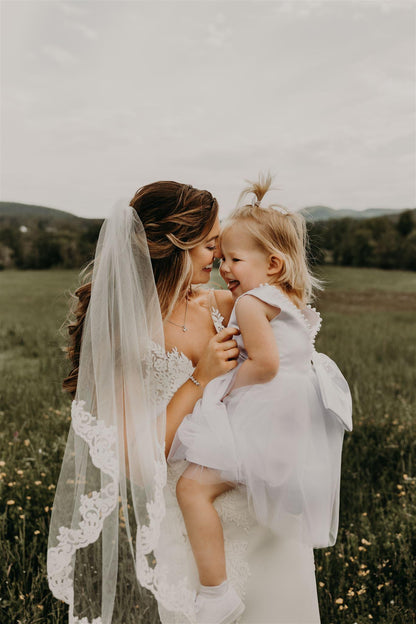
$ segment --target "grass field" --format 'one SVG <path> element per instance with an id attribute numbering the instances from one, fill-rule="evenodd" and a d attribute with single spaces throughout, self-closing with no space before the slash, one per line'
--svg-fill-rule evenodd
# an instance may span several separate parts
<path id="1" fill-rule="evenodd" d="M 327 267 L 319 271 L 327 286 L 316 304 L 325 319 L 316 348 L 334 358 L 350 383 L 354 404 L 354 433 L 346 435 L 344 447 L 340 530 L 336 547 L 315 552 L 322 624 L 339 623 L 415 624 L 416 494 L 416 386 L 415 382 L 416 342 L 416 273 Z M 60 388 L 67 365 L 59 348 L 64 342 L 58 331 L 66 315 L 66 292 L 77 284 L 77 275 L 70 271 L 26 272 L 5 271 L 0 274 L 1 311 L 0 344 L 0 539 L 2 545 L 0 623 L 53 624 L 66 622 L 66 607 L 54 599 L 48 591 L 45 573 L 45 557 L 48 523 L 69 423 L 69 401 Z M 139 621 L 150 624 L 149 616 Z"/>

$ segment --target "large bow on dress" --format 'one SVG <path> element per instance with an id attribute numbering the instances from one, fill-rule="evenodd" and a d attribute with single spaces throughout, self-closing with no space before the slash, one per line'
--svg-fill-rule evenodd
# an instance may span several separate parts
<path id="1" fill-rule="evenodd" d="M 348 384 L 335 362 L 324 354 L 315 351 L 312 357 L 312 361 L 318 381 L 322 400 L 325 407 L 328 411 L 338 418 L 346 430 L 351 431 L 353 427 L 352 420 L 352 399 Z"/>

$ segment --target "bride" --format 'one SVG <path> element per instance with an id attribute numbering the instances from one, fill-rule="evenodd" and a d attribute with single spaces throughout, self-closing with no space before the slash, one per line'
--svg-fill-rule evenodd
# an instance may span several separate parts
<path id="1" fill-rule="evenodd" d="M 190 624 L 198 622 L 194 596 L 199 586 L 198 575 L 175 493 L 176 482 L 182 471 L 180 463 L 168 467 L 165 460 L 178 427 L 200 397 L 207 382 L 235 367 L 238 353 L 233 328 L 226 328 L 233 304 L 229 291 L 203 289 L 209 279 L 219 234 L 218 204 L 209 192 L 174 182 L 155 182 L 139 189 L 128 206 L 118 205 L 101 229 L 91 278 L 78 289 L 74 323 L 69 326 L 70 342 L 68 353 L 74 366 L 63 387 L 73 395 L 71 426 L 53 508 L 48 549 L 48 581 L 54 595 L 69 605 L 69 624 L 157 623 L 155 599 L 161 624 Z M 223 526 L 228 577 L 246 605 L 240 624 L 317 624 L 319 619 L 312 549 L 296 541 L 278 538 L 256 523 L 247 506 L 247 498 L 236 489 L 222 494 L 215 503 Z"/>

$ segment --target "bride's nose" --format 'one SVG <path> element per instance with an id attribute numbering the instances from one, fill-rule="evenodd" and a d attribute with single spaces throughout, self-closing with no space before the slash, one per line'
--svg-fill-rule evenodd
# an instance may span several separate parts
<path id="1" fill-rule="evenodd" d="M 221 260 L 222 255 L 221 254 L 221 249 L 218 240 L 216 240 L 215 243 L 215 247 L 213 251 L 213 258 L 219 260 Z"/>

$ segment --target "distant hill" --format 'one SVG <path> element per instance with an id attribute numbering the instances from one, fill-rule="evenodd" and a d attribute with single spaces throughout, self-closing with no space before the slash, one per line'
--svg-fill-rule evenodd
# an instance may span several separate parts
<path id="1" fill-rule="evenodd" d="M 44 219 L 48 221 L 71 221 L 79 224 L 91 221 L 101 221 L 104 219 L 92 219 L 85 217 L 79 217 L 71 213 L 56 209 L 42 206 L 11 202 L 0 201 L 0 219 L 4 218 L 31 219 Z M 305 216 L 306 220 L 311 222 L 345 218 L 362 219 L 372 218 L 380 216 L 398 215 L 406 209 L 395 209 L 371 208 L 360 211 L 349 209 L 343 209 L 337 210 L 327 206 L 316 205 L 303 208 L 300 212 Z"/>
<path id="2" fill-rule="evenodd" d="M 42 206 L 11 202 L 0 201 L 0 217 L 29 218 L 43 218 L 48 220 L 68 220 L 83 221 L 84 219 L 68 212 Z"/>
<path id="3" fill-rule="evenodd" d="M 303 208 L 300 212 L 303 214 L 307 221 L 323 221 L 331 219 L 339 219 L 348 217 L 355 219 L 364 219 L 382 216 L 397 215 L 408 209 L 397 209 L 371 208 L 360 211 L 349 209 L 344 209 L 336 210 L 327 206 L 317 205 Z"/>

